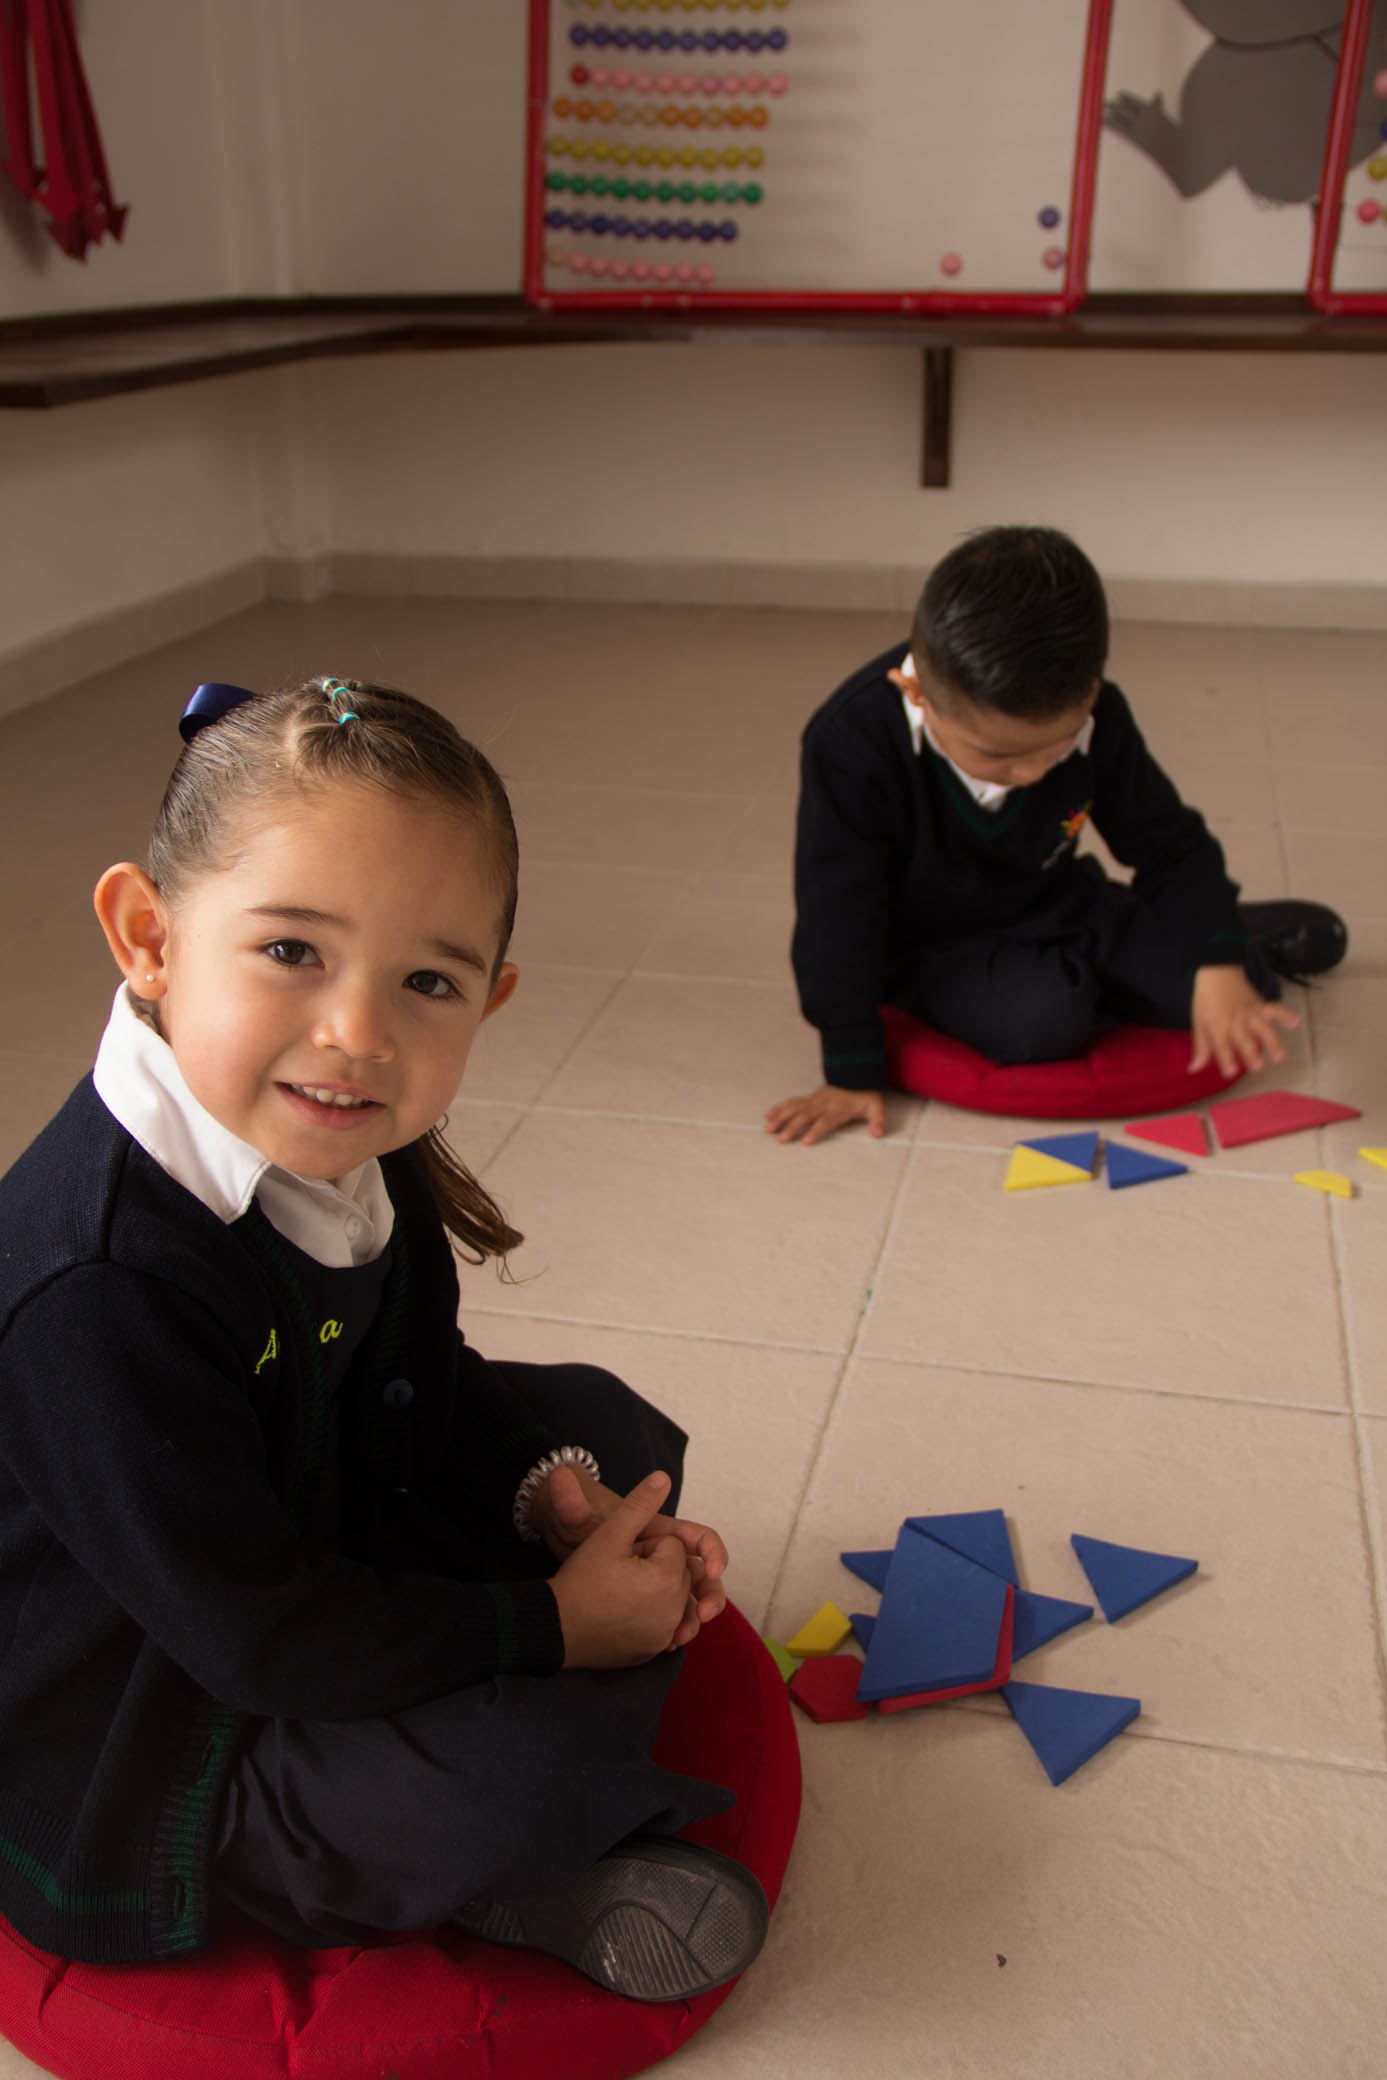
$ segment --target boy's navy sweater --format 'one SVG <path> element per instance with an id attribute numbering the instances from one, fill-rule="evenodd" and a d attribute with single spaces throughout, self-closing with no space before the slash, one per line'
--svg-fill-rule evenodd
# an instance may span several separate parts
<path id="1" fill-rule="evenodd" d="M 515 1486 L 555 1440 L 456 1330 L 457 1279 L 448 1241 L 416 1159 L 406 1150 L 382 1160 L 396 1218 L 388 1277 L 375 1323 L 328 1407 L 323 1324 L 295 1272 L 295 1254 L 255 1207 L 228 1227 L 157 1166 L 105 1109 L 88 1078 L 0 1184 L 0 1909 L 29 1940 L 69 1958 L 115 1963 L 188 1954 L 208 1942 L 210 1861 L 220 1800 L 242 1729 L 257 1716 L 343 1719 L 387 1713 L 503 1672 L 554 1673 L 562 1664 L 562 1632 L 549 1583 L 457 1579 L 490 1538 L 504 1539 Z M 336 1470 L 326 1467 L 326 1439 L 336 1435 Z"/>
<path id="2" fill-rule="evenodd" d="M 825 1082 L 844 1088 L 881 1089 L 885 1080 L 885 1043 L 879 1007 L 906 988 L 922 951 L 929 946 L 995 935 L 1062 937 L 1082 930 L 1100 865 L 1077 855 L 1078 836 L 1089 817 L 1115 857 L 1134 870 L 1133 889 L 1162 922 L 1191 976 L 1199 965 L 1243 962 L 1248 946 L 1222 852 L 1198 812 L 1186 805 L 1148 751 L 1119 688 L 1102 683 L 1087 752 L 1072 754 L 990 812 L 977 803 L 944 759 L 927 748 L 917 755 L 899 691 L 887 676 L 909 653 L 899 645 L 860 668 L 815 714 L 804 733 L 795 871 L 797 914 L 792 956 L 804 1016 L 821 1031 Z"/>

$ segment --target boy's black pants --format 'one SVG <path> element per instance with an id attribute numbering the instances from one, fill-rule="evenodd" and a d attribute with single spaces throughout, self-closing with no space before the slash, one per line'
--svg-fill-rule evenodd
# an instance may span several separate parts
<path id="1" fill-rule="evenodd" d="M 275 1719 L 262 1722 L 242 1752 L 225 1807 L 214 1884 L 218 1895 L 292 1943 L 308 1947 L 359 1942 L 375 1933 L 438 1926 L 475 1898 L 512 1898 L 557 1885 L 587 1868 L 618 1841 L 636 1831 L 671 1833 L 732 1803 L 722 1788 L 663 1770 L 650 1759 L 662 1708 L 683 1656 L 674 1652 L 635 1669 L 497 1677 L 392 1715 L 346 1722 Z M 685 1438 L 677 1426 L 614 1377 L 593 1367 L 512 1365 L 515 1386 L 559 1438 L 593 1450 L 606 1485 L 623 1493 L 657 1467 L 675 1482 L 665 1510 L 677 1508 Z M 513 1540 L 496 1572 L 514 1578 L 553 1573 L 548 1549 Z"/>
<path id="2" fill-rule="evenodd" d="M 1084 889 L 1083 915 L 1042 916 L 1004 932 L 945 942 L 919 950 L 892 975 L 888 1001 L 912 1016 L 972 1046 L 997 1064 L 1012 1064 L 1074 1058 L 1085 1053 L 1099 1033 L 1128 1021 L 1180 1029 L 1190 1025 L 1193 978 L 1147 906 L 1122 884 L 1096 877 Z M 1280 998 L 1280 985 L 1256 956 L 1255 985 L 1267 999 Z"/>

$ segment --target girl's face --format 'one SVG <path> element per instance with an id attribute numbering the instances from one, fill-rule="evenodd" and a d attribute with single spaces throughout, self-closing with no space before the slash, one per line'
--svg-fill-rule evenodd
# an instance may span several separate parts
<path id="1" fill-rule="evenodd" d="M 337 1178 L 368 1158 L 402 1147 L 434 1127 L 456 1094 L 477 1027 L 513 993 L 517 971 L 508 963 L 492 978 L 499 940 L 499 899 L 482 840 L 466 817 L 436 800 L 404 800 L 367 786 L 346 783 L 303 795 L 278 819 L 250 829 L 227 866 L 195 879 L 163 919 L 162 943 L 128 972 L 136 994 L 158 1001 L 160 1025 L 191 1091 L 219 1122 L 282 1168 L 312 1179 Z"/>

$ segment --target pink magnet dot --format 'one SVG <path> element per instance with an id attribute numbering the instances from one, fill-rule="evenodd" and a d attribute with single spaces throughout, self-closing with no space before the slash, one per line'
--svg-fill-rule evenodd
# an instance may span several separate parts
<path id="1" fill-rule="evenodd" d="M 620 280 L 627 279 L 631 272 L 631 265 L 628 261 L 621 259 L 614 259 L 610 266 L 610 272 L 613 279 Z"/>
<path id="2" fill-rule="evenodd" d="M 674 272 L 676 280 L 682 283 L 692 282 L 695 278 L 695 269 L 690 263 L 680 263 L 675 268 Z"/>
<path id="3" fill-rule="evenodd" d="M 1376 220 L 1381 213 L 1381 205 L 1375 200 L 1368 198 L 1359 203 L 1356 210 L 1356 215 L 1361 222 L 1370 223 Z"/>
<path id="4" fill-rule="evenodd" d="M 711 266 L 704 264 L 696 267 L 695 274 L 697 282 L 702 286 L 710 286 L 716 281 L 716 272 Z"/>
<path id="5" fill-rule="evenodd" d="M 606 67 L 596 67 L 591 70 L 590 77 L 590 83 L 595 87 L 605 87 L 609 82 L 611 75 Z"/>
<path id="6" fill-rule="evenodd" d="M 631 263 L 631 274 L 633 279 L 640 281 L 645 281 L 651 276 L 651 264 L 643 260 L 637 260 Z"/>
<path id="7" fill-rule="evenodd" d="M 1057 270 L 1063 267 L 1066 257 L 1064 249 L 1053 246 L 1045 248 L 1042 257 L 1043 264 L 1048 269 Z"/>
<path id="8" fill-rule="evenodd" d="M 766 83 L 768 91 L 774 95 L 781 95 L 787 90 L 788 80 L 785 75 L 778 73 L 769 76 Z"/>
<path id="9" fill-rule="evenodd" d="M 696 76 L 692 74 L 679 75 L 677 82 L 677 90 L 683 94 L 692 94 L 698 90 L 698 81 Z"/>
<path id="10" fill-rule="evenodd" d="M 1387 69 L 1377 72 L 1373 80 L 1373 92 L 1376 97 L 1382 99 L 1387 99 Z"/>
<path id="11" fill-rule="evenodd" d="M 653 279 L 658 283 L 668 283 L 672 278 L 674 269 L 667 263 L 656 263 L 652 270 Z"/>
<path id="12" fill-rule="evenodd" d="M 604 277 L 610 272 L 611 264 L 606 257 L 599 255 L 593 257 L 588 264 L 588 272 L 595 277 Z"/>
<path id="13" fill-rule="evenodd" d="M 706 95 L 714 95 L 719 92 L 721 83 L 718 77 L 714 75 L 705 75 L 700 82 L 702 92 Z"/>
<path id="14" fill-rule="evenodd" d="M 667 72 L 655 76 L 654 84 L 657 91 L 662 94 L 669 94 L 673 92 L 675 87 L 675 76 Z"/>
<path id="15" fill-rule="evenodd" d="M 571 271 L 577 274 L 584 274 L 588 269 L 589 263 L 588 256 L 581 252 L 573 252 L 568 259 L 568 265 Z"/>
<path id="16" fill-rule="evenodd" d="M 621 91 L 627 90 L 632 84 L 632 76 L 627 70 L 616 70 L 611 75 L 611 84 L 616 90 Z"/>
<path id="17" fill-rule="evenodd" d="M 964 264 L 962 256 L 956 252 L 945 252 L 939 263 L 941 271 L 948 276 L 955 276 L 961 273 Z"/>
<path id="18" fill-rule="evenodd" d="M 726 75 L 721 83 L 722 90 L 729 95 L 735 95 L 742 91 L 744 86 L 747 93 L 758 92 L 757 75 L 749 75 L 744 83 L 737 75 Z"/>

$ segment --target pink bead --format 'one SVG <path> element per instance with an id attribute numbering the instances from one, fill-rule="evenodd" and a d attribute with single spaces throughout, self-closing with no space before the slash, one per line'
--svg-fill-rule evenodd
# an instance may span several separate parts
<path id="1" fill-rule="evenodd" d="M 1059 270 L 1064 266 L 1066 257 L 1064 249 L 1050 245 L 1043 251 L 1042 260 L 1045 267 L 1052 270 Z"/>
<path id="2" fill-rule="evenodd" d="M 702 264 L 695 269 L 695 277 L 700 286 L 712 286 L 716 280 L 716 272 L 710 265 Z"/>
<path id="3" fill-rule="evenodd" d="M 631 263 L 622 259 L 614 259 L 610 266 L 610 272 L 613 279 L 624 280 L 628 278 L 631 272 Z"/>
<path id="4" fill-rule="evenodd" d="M 588 272 L 595 277 L 605 277 L 611 271 L 611 262 L 604 256 L 599 255 L 593 257 L 588 264 Z"/>
<path id="5" fill-rule="evenodd" d="M 719 92 L 721 83 L 716 75 L 705 75 L 700 82 L 701 90 L 708 95 L 714 95 Z"/>
<path id="6" fill-rule="evenodd" d="M 695 267 L 689 263 L 679 263 L 674 270 L 675 279 L 682 283 L 692 282 L 695 278 Z"/>
<path id="7" fill-rule="evenodd" d="M 643 260 L 637 260 L 631 263 L 631 274 L 633 279 L 640 281 L 645 281 L 651 276 L 651 264 Z"/>
<path id="8" fill-rule="evenodd" d="M 758 89 L 758 75 L 749 75 L 744 82 L 736 75 L 727 75 L 721 82 L 722 90 L 729 95 L 735 95 L 743 91 L 754 94 Z"/>
<path id="9" fill-rule="evenodd" d="M 774 95 L 781 95 L 787 90 L 788 80 L 785 75 L 778 73 L 768 76 L 766 83 L 768 91 Z"/>
<path id="10" fill-rule="evenodd" d="M 590 84 L 594 87 L 603 87 L 607 85 L 612 77 L 606 67 L 594 67 L 590 73 Z"/>
<path id="11" fill-rule="evenodd" d="M 621 91 L 627 90 L 632 84 L 632 76 L 627 70 L 615 70 L 611 76 L 611 84 L 616 90 Z"/>
<path id="12" fill-rule="evenodd" d="M 1361 222 L 1370 223 L 1376 220 L 1381 213 L 1381 205 L 1376 201 L 1368 197 L 1357 205 L 1356 214 Z"/>
<path id="13" fill-rule="evenodd" d="M 955 276 L 962 272 L 964 262 L 961 255 L 953 251 L 944 253 L 939 263 L 941 272 L 948 276 Z"/>
<path id="14" fill-rule="evenodd" d="M 581 252 L 575 252 L 569 255 L 568 264 L 570 270 L 576 274 L 583 274 L 588 270 L 589 264 L 588 256 Z"/>
<path id="15" fill-rule="evenodd" d="M 652 269 L 652 277 L 658 283 L 667 283 L 673 278 L 673 268 L 667 263 L 656 263 Z"/>
<path id="16" fill-rule="evenodd" d="M 699 83 L 696 76 L 692 74 L 679 75 L 677 82 L 677 91 L 682 94 L 689 95 L 697 92 Z"/>
<path id="17" fill-rule="evenodd" d="M 1373 92 L 1376 97 L 1382 99 L 1387 99 L 1387 69 L 1377 72 L 1373 80 Z"/>
<path id="18" fill-rule="evenodd" d="M 675 87 L 675 77 L 667 71 L 655 76 L 654 84 L 657 91 L 662 94 L 667 95 L 673 92 Z"/>

